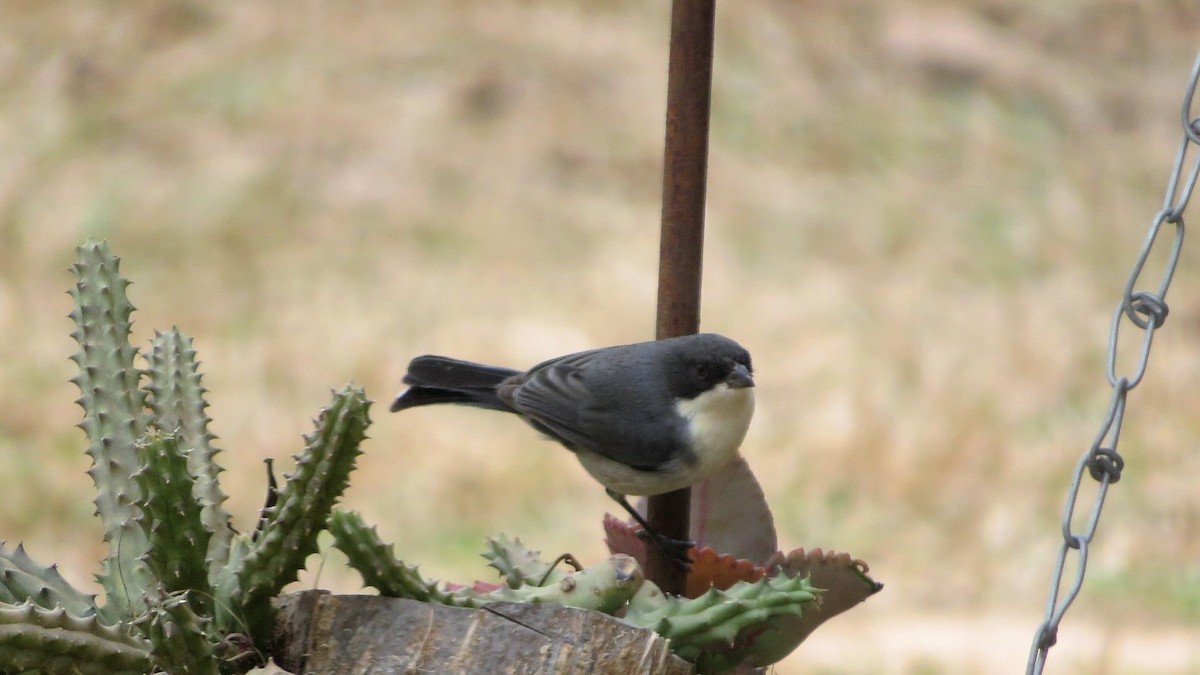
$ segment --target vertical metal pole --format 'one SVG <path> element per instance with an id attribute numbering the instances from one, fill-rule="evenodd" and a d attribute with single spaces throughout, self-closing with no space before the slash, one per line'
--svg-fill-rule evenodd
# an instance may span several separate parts
<path id="1" fill-rule="evenodd" d="M 666 119 L 665 152 L 656 335 L 658 339 L 696 333 L 699 328 L 701 281 L 714 30 L 715 0 L 673 0 L 672 8 Z M 651 527 L 661 534 L 678 539 L 688 539 L 689 528 L 690 488 L 649 498 L 647 516 Z M 666 592 L 678 594 L 684 590 L 685 571 L 664 557 L 656 547 L 648 547 L 649 557 L 647 575 Z"/>

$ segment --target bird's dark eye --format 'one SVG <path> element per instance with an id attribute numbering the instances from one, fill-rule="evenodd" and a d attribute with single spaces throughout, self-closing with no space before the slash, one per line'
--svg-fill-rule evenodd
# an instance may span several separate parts
<path id="1" fill-rule="evenodd" d="M 713 378 L 715 370 L 712 364 L 706 363 L 698 363 L 695 367 L 695 371 L 698 377 L 703 381 L 707 381 Z"/>

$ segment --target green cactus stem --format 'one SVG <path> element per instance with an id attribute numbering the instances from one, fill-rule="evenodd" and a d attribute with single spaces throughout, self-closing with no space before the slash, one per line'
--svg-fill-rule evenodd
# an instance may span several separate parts
<path id="1" fill-rule="evenodd" d="M 636 626 L 652 629 L 671 641 L 671 651 L 696 664 L 700 673 L 722 672 L 754 656 L 753 636 L 772 628 L 772 622 L 784 617 L 794 617 L 815 606 L 818 592 L 805 577 L 780 575 L 752 583 L 738 582 L 724 592 L 714 588 L 693 600 L 667 596 L 647 582 L 629 604 L 624 620 Z M 755 663 L 763 667 L 769 663 Z"/>
<path id="2" fill-rule="evenodd" d="M 383 596 L 400 597 L 461 607 L 477 608 L 492 602 L 502 601 L 534 603 L 553 603 L 611 613 L 616 612 L 627 603 L 644 583 L 644 575 L 634 559 L 625 555 L 617 555 L 589 568 L 574 573 L 565 573 L 542 586 L 524 585 L 514 588 L 504 586 L 494 590 L 482 591 L 467 587 L 451 590 L 440 588 L 438 583 L 421 577 L 416 567 L 405 565 L 394 557 L 392 545 L 384 543 L 373 528 L 368 528 L 358 513 L 337 511 L 330 518 L 330 531 L 334 536 L 335 546 L 346 554 L 352 567 L 359 571 L 366 585 L 377 588 Z M 494 540 L 488 544 L 493 552 L 498 549 Z"/>
<path id="3" fill-rule="evenodd" d="M 617 554 L 582 570 L 565 574 L 555 582 L 540 586 L 527 585 L 516 589 L 507 587 L 479 596 L 480 605 L 496 601 L 524 602 L 533 604 L 552 603 L 613 614 L 625 606 L 646 581 L 643 572 L 634 558 L 623 554 Z"/>
<path id="4" fill-rule="evenodd" d="M 329 530 L 334 538 L 334 546 L 347 556 L 350 564 L 363 577 L 364 585 L 376 588 L 383 596 L 406 598 L 455 606 L 468 606 L 463 599 L 453 593 L 439 589 L 437 582 L 424 580 L 416 566 L 407 566 L 395 558 L 393 545 L 383 542 L 374 527 L 368 527 L 358 511 L 333 510 L 329 520 Z"/>
<path id="5" fill-rule="evenodd" d="M 0 661 L 5 671 L 19 673 L 103 675 L 143 675 L 152 671 L 153 667 L 146 643 L 127 632 L 126 627 L 105 625 L 95 617 L 74 616 L 62 608 L 48 610 L 30 603 L 19 605 L 0 605 Z"/>
<path id="6" fill-rule="evenodd" d="M 139 387 L 142 373 L 134 364 L 137 353 L 129 341 L 133 308 L 125 292 L 130 283 L 119 275 L 119 261 L 103 242 L 89 242 L 77 248 L 78 260 L 71 268 L 78 281 L 70 292 L 76 303 L 71 315 L 76 325 L 72 335 L 81 347 L 72 358 L 81 370 L 73 379 L 82 393 L 78 401 L 85 413 L 80 425 L 90 442 L 87 452 L 94 462 L 88 472 L 96 484 L 98 494 L 95 502 L 110 550 L 98 578 L 107 593 L 104 613 L 112 622 L 142 610 L 130 605 L 153 580 L 141 559 L 148 545 L 144 534 L 134 521 L 139 492 L 131 477 L 140 464 L 134 444 L 146 429 L 145 394 Z"/>
<path id="7" fill-rule="evenodd" d="M 78 590 L 61 576 L 56 565 L 41 566 L 28 556 L 23 546 L 19 544 L 15 549 L 9 549 L 0 542 L 0 602 L 17 605 L 30 602 L 47 609 L 61 607 L 75 616 L 86 617 L 96 614 L 95 596 Z"/>
<path id="8" fill-rule="evenodd" d="M 247 630 L 242 615 L 241 589 L 239 579 L 243 561 L 250 549 L 250 540 L 248 536 L 236 533 L 230 541 L 229 556 L 224 567 L 219 568 L 212 588 L 215 596 L 214 609 L 215 623 L 221 633 L 235 632 L 244 634 Z"/>
<path id="9" fill-rule="evenodd" d="M 261 645 L 269 635 L 272 615 L 270 600 L 288 583 L 296 579 L 306 557 L 318 550 L 317 535 L 326 526 L 332 506 L 347 486 L 369 422 L 369 401 L 360 387 L 351 385 L 335 393 L 331 404 L 319 413 L 314 432 L 306 437 L 306 448 L 296 457 L 297 465 L 280 492 L 276 505 L 269 509 L 258 537 L 242 561 L 238 573 L 241 602 L 251 636 Z"/>
<path id="10" fill-rule="evenodd" d="M 188 598 L 189 593 L 184 592 L 164 596 L 145 614 L 136 621 L 135 625 L 151 644 L 151 656 L 158 671 L 175 675 L 216 675 L 219 671 L 219 658 L 210 627 L 211 619 L 197 615 L 193 610 L 194 599 Z"/>
<path id="11" fill-rule="evenodd" d="M 194 479 L 188 468 L 187 458 L 175 435 L 155 430 L 149 432 L 137 446 L 143 462 L 142 468 L 133 476 L 143 496 L 137 520 L 148 538 L 149 546 L 144 559 L 166 592 L 199 591 L 190 597 L 194 607 L 203 614 L 212 616 L 212 600 L 208 578 L 208 566 L 203 553 L 207 551 L 211 533 L 202 522 L 201 507 L 193 497 Z"/>
<path id="12" fill-rule="evenodd" d="M 229 515 L 222 506 L 227 496 L 219 488 L 218 475 L 222 470 L 214 458 L 217 451 L 211 443 L 215 436 L 208 431 L 210 419 L 205 411 L 208 405 L 204 397 L 207 391 L 202 385 L 192 339 L 174 327 L 155 334 L 147 358 L 149 380 L 147 384 L 148 404 L 153 413 L 154 425 L 163 432 L 176 434 L 182 447 L 187 449 L 187 471 L 194 479 L 193 496 L 201 506 L 201 521 L 211 534 L 208 545 L 209 577 L 214 584 L 219 570 L 225 565 L 233 532 Z"/>
<path id="13" fill-rule="evenodd" d="M 560 580 L 566 573 L 562 568 L 542 559 L 539 552 L 528 548 L 518 538 L 510 539 L 503 533 L 496 537 L 487 539 L 487 550 L 481 555 L 487 560 L 489 565 L 499 572 L 510 588 L 519 588 L 524 585 L 550 585 Z"/>

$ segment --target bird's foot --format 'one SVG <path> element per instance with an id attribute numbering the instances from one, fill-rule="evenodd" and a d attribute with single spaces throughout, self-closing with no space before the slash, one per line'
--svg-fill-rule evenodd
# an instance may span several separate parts
<path id="1" fill-rule="evenodd" d="M 685 570 L 689 568 L 692 561 L 688 553 L 695 545 L 694 541 L 670 538 L 647 528 L 637 530 L 637 536 L 643 540 L 649 542 L 663 552 L 667 559 Z"/>
<path id="2" fill-rule="evenodd" d="M 607 487 L 606 493 L 626 510 L 633 519 L 642 529 L 637 532 L 638 537 L 652 544 L 660 550 L 668 560 L 686 570 L 690 568 L 691 560 L 687 552 L 695 546 L 694 542 L 687 540 L 675 539 L 661 534 L 652 529 L 647 521 L 628 501 L 625 495 L 621 494 Z"/>

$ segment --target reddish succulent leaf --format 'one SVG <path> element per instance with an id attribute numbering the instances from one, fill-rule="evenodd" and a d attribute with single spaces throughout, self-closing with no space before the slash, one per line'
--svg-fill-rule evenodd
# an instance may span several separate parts
<path id="1" fill-rule="evenodd" d="M 880 590 L 883 585 L 869 578 L 867 564 L 844 553 L 797 549 L 785 554 L 776 550 L 776 535 L 772 516 L 760 487 L 745 461 L 739 456 L 729 466 L 693 488 L 690 533 L 697 546 L 688 551 L 693 560 L 686 583 L 685 595 L 690 598 L 698 597 L 712 587 L 724 590 L 741 580 L 753 583 L 766 575 L 808 576 L 813 586 L 821 590 L 816 605 L 807 609 L 802 616 L 780 616 L 753 630 L 743 631 L 729 647 L 727 655 L 737 660 L 745 658 L 744 667 L 757 667 L 772 664 L 786 656 L 822 623 L 856 605 Z M 624 553 L 634 557 L 642 566 L 646 564 L 646 542 L 636 535 L 640 528 L 606 513 L 604 521 L 607 545 L 612 553 Z M 636 507 L 645 514 L 645 500 L 639 500 Z"/>
<path id="2" fill-rule="evenodd" d="M 808 608 L 802 616 L 780 616 L 760 628 L 740 634 L 734 644 L 728 646 L 728 652 L 746 656 L 746 666 L 765 666 L 776 662 L 791 652 L 822 623 L 856 605 L 880 590 L 883 586 L 869 577 L 867 564 L 846 554 L 830 551 L 797 549 L 787 553 L 777 551 L 767 556 L 761 565 L 718 552 L 708 546 L 689 550 L 693 563 L 687 579 L 685 596 L 696 598 L 713 586 L 725 590 L 741 579 L 751 583 L 767 575 L 808 576 L 813 586 L 822 590 L 815 606 Z M 631 554 L 641 565 L 645 562 L 646 543 L 636 535 L 639 529 L 607 513 L 603 523 L 610 552 Z"/>
<path id="3" fill-rule="evenodd" d="M 761 487 L 744 458 L 738 454 L 731 462 L 704 481 L 692 487 L 692 500 L 690 518 L 690 536 L 697 546 L 711 548 L 738 558 L 761 562 L 777 550 L 778 546 L 773 518 Z"/>
<path id="4" fill-rule="evenodd" d="M 699 549 L 693 548 L 690 552 L 693 562 L 686 581 L 685 596 L 691 598 L 698 597 L 714 586 L 720 590 L 725 590 L 738 581 L 755 582 L 767 574 L 767 568 L 757 566 L 750 561 L 719 553 L 708 547 Z"/>
<path id="5" fill-rule="evenodd" d="M 768 666 L 787 656 L 823 622 L 857 604 L 883 587 L 866 575 L 866 564 L 843 553 L 824 552 L 819 549 L 807 552 L 801 548 L 786 554 L 780 552 L 771 556 L 771 575 L 785 573 L 790 576 L 808 576 L 815 587 L 827 590 L 818 596 L 817 606 L 807 607 L 802 616 L 776 616 L 766 623 L 739 633 L 733 644 L 718 648 L 714 655 L 718 662 L 726 663 L 742 661 L 736 672 L 754 672 L 754 668 Z"/>
<path id="6" fill-rule="evenodd" d="M 499 589 L 505 584 L 480 581 L 476 580 L 469 587 L 474 593 L 488 593 Z M 464 585 L 451 582 L 444 582 L 444 588 L 448 591 L 452 592 L 463 589 L 468 587 Z"/>
<path id="7" fill-rule="evenodd" d="M 641 528 L 630 524 L 611 514 L 606 513 L 602 524 L 606 534 L 606 543 L 611 554 L 625 554 L 634 557 L 643 568 L 646 566 L 646 542 L 638 537 L 637 533 Z"/>
<path id="8" fill-rule="evenodd" d="M 860 603 L 881 589 L 883 585 L 867 575 L 868 567 L 863 561 L 852 558 L 849 554 L 830 551 L 796 549 L 786 554 L 778 553 L 769 560 L 773 570 L 780 570 L 791 576 L 809 575 L 813 586 L 824 591 L 819 594 L 817 606 L 800 617 L 784 617 L 772 625 L 770 630 L 755 637 L 756 660 L 760 663 L 772 663 L 786 656 L 822 623 Z"/>
<path id="9" fill-rule="evenodd" d="M 684 596 L 691 598 L 698 597 L 714 585 L 721 590 L 725 590 L 739 580 L 756 581 L 766 575 L 768 568 L 756 565 L 750 561 L 717 552 L 708 547 L 700 548 L 694 547 L 688 551 L 693 562 L 688 575 Z M 640 527 L 631 525 L 607 513 L 604 520 L 607 544 L 611 553 L 622 553 L 633 556 L 641 564 L 645 565 L 646 542 L 636 535 Z M 782 554 L 778 554 L 781 563 L 784 559 Z"/>

